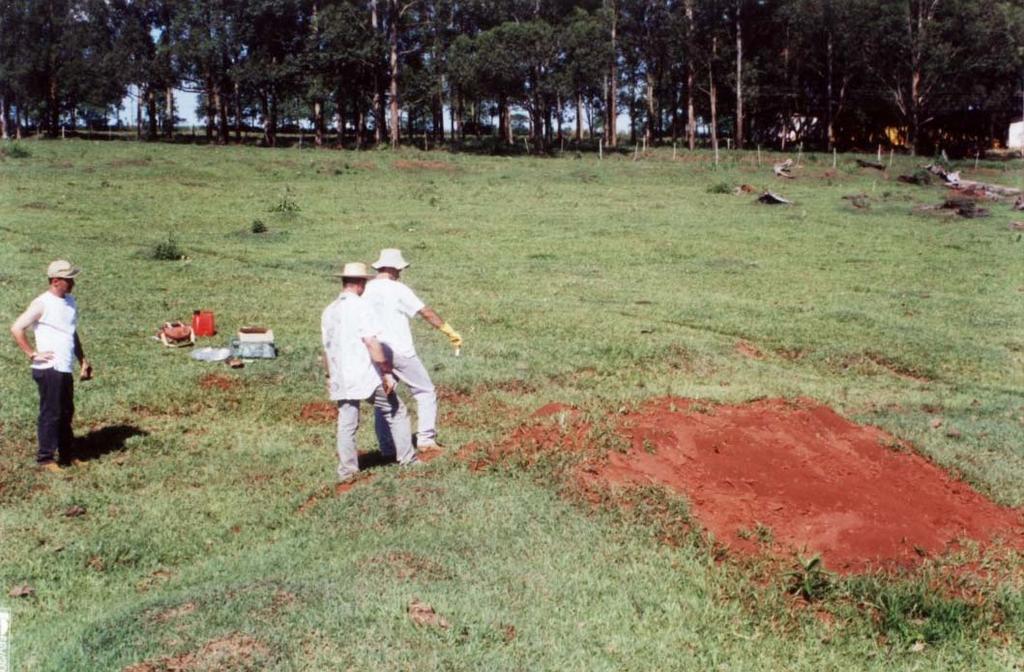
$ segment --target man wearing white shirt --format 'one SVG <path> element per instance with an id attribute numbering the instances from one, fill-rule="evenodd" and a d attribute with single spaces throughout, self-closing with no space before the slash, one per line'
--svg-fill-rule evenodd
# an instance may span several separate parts
<path id="1" fill-rule="evenodd" d="M 56 462 L 58 455 L 66 460 L 73 440 L 72 423 L 74 412 L 73 367 L 76 357 L 81 367 L 80 377 L 83 381 L 92 378 L 92 367 L 84 355 L 84 350 L 77 331 L 77 304 L 72 293 L 80 269 L 64 259 L 51 262 L 47 270 L 49 282 L 49 289 L 37 297 L 12 325 L 11 332 L 18 346 L 30 360 L 33 378 L 40 394 L 40 407 L 37 426 L 38 446 L 36 461 L 40 468 L 53 472 L 62 471 Z M 34 331 L 35 347 L 30 344 L 26 334 L 29 330 Z"/>
<path id="2" fill-rule="evenodd" d="M 387 429 L 380 428 L 377 436 L 388 439 L 400 464 L 408 465 L 416 462 L 408 415 L 405 407 L 395 392 L 395 383 L 389 362 L 380 343 L 382 329 L 371 306 L 362 296 L 370 275 L 363 263 L 347 263 L 338 276 L 342 278 L 343 288 L 339 297 L 325 309 L 322 315 L 321 328 L 329 395 L 338 405 L 337 453 L 339 457 L 338 478 L 342 482 L 352 479 L 359 471 L 355 439 L 359 423 L 360 401 L 370 401 Z"/>
<path id="3" fill-rule="evenodd" d="M 398 249 L 381 249 L 380 257 L 373 265 L 379 274 L 368 283 L 364 298 L 372 304 L 383 329 L 383 341 L 388 350 L 395 376 L 408 385 L 417 405 L 417 446 L 420 450 L 438 447 L 436 436 L 436 419 L 437 413 L 436 392 L 427 370 L 417 355 L 408 320 L 418 314 L 434 327 L 446 334 L 458 354 L 463 342 L 462 337 L 407 286 L 399 280 L 401 271 L 409 266 Z M 391 450 L 383 436 L 381 442 L 385 455 Z M 379 417 L 375 426 L 383 428 Z"/>

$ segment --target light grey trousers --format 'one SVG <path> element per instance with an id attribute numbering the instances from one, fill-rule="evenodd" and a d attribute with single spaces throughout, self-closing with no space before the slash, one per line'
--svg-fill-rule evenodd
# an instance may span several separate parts
<path id="1" fill-rule="evenodd" d="M 405 357 L 392 352 L 389 348 L 385 347 L 385 351 L 392 363 L 394 375 L 402 382 L 406 384 L 416 402 L 417 414 L 417 445 L 433 444 L 436 440 L 436 425 L 437 409 L 436 390 L 425 367 L 417 356 Z M 396 452 L 394 444 L 388 442 L 386 434 L 386 423 L 379 413 L 375 413 L 375 425 L 382 454 L 388 457 L 395 456 Z"/>
<path id="2" fill-rule="evenodd" d="M 412 443 L 410 423 L 406 407 L 394 391 L 389 395 L 385 394 L 382 386 L 378 386 L 371 397 L 366 400 L 374 404 L 375 418 L 380 422 L 375 426 L 382 454 L 387 446 L 396 457 L 399 463 L 404 465 L 416 462 L 416 455 Z M 359 425 L 359 412 L 361 400 L 338 400 L 337 451 L 339 459 L 338 476 L 340 480 L 347 479 L 359 471 L 356 436 Z M 382 441 L 386 437 L 387 445 Z"/>

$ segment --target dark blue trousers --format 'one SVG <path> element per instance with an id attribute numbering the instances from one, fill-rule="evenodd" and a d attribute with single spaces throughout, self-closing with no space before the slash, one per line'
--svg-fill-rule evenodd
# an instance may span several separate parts
<path id="1" fill-rule="evenodd" d="M 34 369 L 32 374 L 39 390 L 40 402 L 37 431 L 38 441 L 37 463 L 41 464 L 56 461 L 58 453 L 65 458 L 69 455 L 73 439 L 72 422 L 74 412 L 73 389 L 73 374 L 60 372 L 53 369 Z"/>

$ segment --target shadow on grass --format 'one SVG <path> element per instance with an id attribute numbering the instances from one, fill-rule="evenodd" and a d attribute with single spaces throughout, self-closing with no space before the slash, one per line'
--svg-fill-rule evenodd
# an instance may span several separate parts
<path id="1" fill-rule="evenodd" d="M 395 464 L 397 461 L 395 457 L 388 457 L 376 451 L 370 452 L 358 452 L 358 463 L 360 471 L 366 470 L 388 465 Z"/>
<path id="2" fill-rule="evenodd" d="M 125 449 L 127 440 L 136 436 L 147 436 L 148 432 L 132 425 L 111 425 L 94 430 L 83 436 L 77 437 L 67 455 L 61 455 L 61 462 L 82 461 L 90 461 L 112 452 L 119 452 Z"/>

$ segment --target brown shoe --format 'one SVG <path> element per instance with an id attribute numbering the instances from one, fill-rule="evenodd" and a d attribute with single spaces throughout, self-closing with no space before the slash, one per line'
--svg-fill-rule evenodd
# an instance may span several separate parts
<path id="1" fill-rule="evenodd" d="M 49 462 L 38 465 L 38 469 L 41 471 L 51 473 L 62 473 L 64 470 L 55 462 Z"/>

